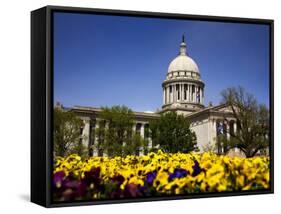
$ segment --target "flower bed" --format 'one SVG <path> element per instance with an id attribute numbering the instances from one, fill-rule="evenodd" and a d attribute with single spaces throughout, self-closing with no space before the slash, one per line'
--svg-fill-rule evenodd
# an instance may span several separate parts
<path id="1" fill-rule="evenodd" d="M 176 153 L 178 154 L 164 153 L 160 151 L 156 153 L 150 153 L 144 156 L 128 156 L 124 158 L 118 157 L 113 158 L 103 157 L 93 157 L 83 160 L 77 155 L 71 155 L 65 158 L 57 157 L 54 162 L 53 181 L 53 197 L 55 201 L 91 200 L 157 196 L 167 196 L 183 194 L 212 192 L 237 191 L 263 189 L 269 188 L 270 169 L 268 157 L 239 158 L 237 157 L 220 156 L 210 153 L 197 154 L 193 153 L 189 154 Z"/>

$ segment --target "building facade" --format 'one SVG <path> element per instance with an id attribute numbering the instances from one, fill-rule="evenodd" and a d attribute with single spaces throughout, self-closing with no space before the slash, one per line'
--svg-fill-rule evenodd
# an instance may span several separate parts
<path id="1" fill-rule="evenodd" d="M 196 63 L 189 55 L 187 51 L 187 46 L 183 35 L 178 54 L 169 65 L 166 77 L 162 84 L 163 92 L 163 105 L 161 110 L 153 113 L 141 112 L 134 112 L 135 120 L 134 131 L 139 132 L 142 137 L 146 138 L 150 141 L 149 136 L 145 131 L 149 129 L 149 121 L 159 118 L 161 114 L 172 111 L 183 115 L 190 122 L 191 128 L 196 134 L 198 146 L 201 152 L 216 144 L 217 135 L 224 134 L 229 138 L 229 133 L 236 131 L 236 123 L 231 110 L 227 106 L 223 105 L 214 106 L 210 105 L 206 107 L 204 104 L 204 89 L 205 85 L 201 78 L 201 75 L 198 67 Z M 85 124 L 82 131 L 83 139 L 83 144 L 91 148 L 96 143 L 95 130 L 98 126 L 99 117 L 101 110 L 100 108 L 91 107 L 74 106 L 70 110 L 83 120 Z M 99 155 L 99 151 L 94 151 L 93 149 L 92 153 L 94 156 Z M 223 152 L 223 148 L 218 148 L 218 152 Z"/>

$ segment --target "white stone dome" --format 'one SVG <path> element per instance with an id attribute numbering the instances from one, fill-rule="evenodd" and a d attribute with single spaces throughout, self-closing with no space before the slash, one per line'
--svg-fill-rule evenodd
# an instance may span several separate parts
<path id="1" fill-rule="evenodd" d="M 193 59 L 186 55 L 179 55 L 173 60 L 172 60 L 168 68 L 168 73 L 176 71 L 190 71 L 194 72 L 199 73 L 199 70 L 197 65 Z"/>

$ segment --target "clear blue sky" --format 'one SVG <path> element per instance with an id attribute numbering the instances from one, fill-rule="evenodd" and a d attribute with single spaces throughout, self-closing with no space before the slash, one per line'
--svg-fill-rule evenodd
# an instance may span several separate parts
<path id="1" fill-rule="evenodd" d="M 101 107 L 99 106 L 125 105 L 136 111 L 154 111 L 162 106 L 162 83 L 165 78 L 170 61 L 177 56 L 182 35 L 184 33 L 186 37 L 188 55 L 196 61 L 199 67 L 202 79 L 205 83 L 205 106 L 211 101 L 216 105 L 221 101 L 220 92 L 227 87 L 240 85 L 255 96 L 259 102 L 269 105 L 269 26 L 265 25 L 196 21 L 176 20 L 149 18 L 112 16 L 84 14 L 55 13 L 54 18 L 54 102 L 60 101 L 64 106 L 71 107 L 75 105 Z"/>

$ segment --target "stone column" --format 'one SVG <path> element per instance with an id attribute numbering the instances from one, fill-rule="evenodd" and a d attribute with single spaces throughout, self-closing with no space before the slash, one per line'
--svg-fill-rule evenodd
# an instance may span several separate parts
<path id="1" fill-rule="evenodd" d="M 165 85 L 164 89 L 165 93 L 165 106 L 167 103 L 167 87 Z"/>
<path id="2" fill-rule="evenodd" d="M 196 90 L 196 99 L 197 99 L 197 103 L 200 103 L 200 97 L 199 97 L 200 96 L 200 89 L 199 86 L 197 86 L 197 90 Z M 197 95 L 197 94 L 199 94 Z M 199 95 L 199 96 L 198 95 Z"/>
<path id="3" fill-rule="evenodd" d="M 177 99 L 176 94 L 176 84 L 174 84 L 173 87 L 174 87 L 173 92 L 173 101 L 174 103 L 178 101 L 177 100 L 176 97 Z"/>
<path id="4" fill-rule="evenodd" d="M 194 90 L 194 85 L 191 85 L 191 102 L 195 103 L 194 102 L 194 95 L 193 88 Z"/>
<path id="5" fill-rule="evenodd" d="M 189 85 L 185 84 L 185 90 L 186 96 L 185 101 L 188 101 L 188 86 Z"/>
<path id="6" fill-rule="evenodd" d="M 190 91 L 189 89 L 189 99 L 191 103 L 192 101 L 192 85 L 190 83 L 189 87 Z"/>
<path id="7" fill-rule="evenodd" d="M 200 103 L 201 102 L 200 93 L 200 87 L 198 85 L 197 90 L 197 94 L 196 95 L 198 98 L 197 102 Z M 198 93 L 198 97 L 197 95 Z"/>
<path id="8" fill-rule="evenodd" d="M 179 88 L 176 86 L 179 84 L 175 84 L 175 90 L 176 88 L 175 93 L 176 91 L 175 96 L 175 101 L 178 102 L 178 92 Z"/>
<path id="9" fill-rule="evenodd" d="M 165 92 L 165 87 L 163 87 L 163 105 L 165 105 L 165 97 L 166 99 Z"/>
<path id="10" fill-rule="evenodd" d="M 82 141 L 83 145 L 87 147 L 87 149 L 90 143 L 90 119 L 85 119 L 84 122 L 84 126 L 82 134 Z"/>
<path id="11" fill-rule="evenodd" d="M 167 90 L 167 86 L 165 86 L 165 104 L 167 104 L 167 99 L 168 101 L 167 95 L 168 97 Z"/>
<path id="12" fill-rule="evenodd" d="M 169 102 L 169 97 L 170 95 L 169 90 L 169 86 L 166 86 L 166 99 L 167 97 L 166 104 L 170 103 Z"/>
<path id="13" fill-rule="evenodd" d="M 202 99 L 203 99 L 202 94 L 202 88 L 200 86 L 200 103 L 203 104 Z"/>
<path id="14" fill-rule="evenodd" d="M 230 132 L 229 134 L 230 130 L 230 126 L 228 120 L 226 126 L 226 133 L 228 141 L 230 138 Z"/>
<path id="15" fill-rule="evenodd" d="M 233 124 L 233 132 L 236 133 L 237 131 L 237 125 L 236 120 Z"/>
<path id="16" fill-rule="evenodd" d="M 93 144 L 97 145 L 98 144 L 98 140 L 97 129 L 99 128 L 99 124 L 100 120 L 96 119 L 95 126 L 95 131 L 94 129 L 95 133 L 95 143 Z M 96 148 L 94 148 L 93 151 L 93 156 L 98 156 L 98 152 Z"/>
<path id="17" fill-rule="evenodd" d="M 191 88 L 189 83 L 188 86 L 188 101 L 191 102 Z"/>
<path id="18" fill-rule="evenodd" d="M 184 97 L 185 94 L 185 90 L 186 92 L 185 88 L 185 84 L 183 84 L 183 101 L 185 101 L 185 95 Z"/>
<path id="19" fill-rule="evenodd" d="M 171 86 L 172 90 L 172 93 L 170 95 L 171 100 L 170 98 L 171 103 L 175 102 L 174 101 L 173 95 L 174 91 L 174 88 L 172 84 Z"/>
<path id="20" fill-rule="evenodd" d="M 173 97 L 174 90 L 173 85 L 170 85 L 171 89 L 172 89 L 170 95 L 170 101 L 172 104 L 174 100 Z"/>
<path id="21" fill-rule="evenodd" d="M 167 91 L 167 86 L 165 86 L 165 104 L 167 104 L 167 99 L 168 101 L 167 94 L 168 96 Z"/>
<path id="22" fill-rule="evenodd" d="M 140 133 L 141 137 L 144 138 L 144 124 L 143 123 L 139 123 L 141 124 Z"/>
<path id="23" fill-rule="evenodd" d="M 194 88 L 195 92 L 194 90 L 194 102 L 197 103 L 197 86 L 195 84 Z"/>
<path id="24" fill-rule="evenodd" d="M 167 86 L 168 90 L 168 103 L 172 102 L 171 101 L 170 92 L 170 86 L 169 85 Z"/>
<path id="25" fill-rule="evenodd" d="M 181 95 L 182 97 L 182 101 L 184 101 L 184 84 L 182 84 L 182 91 Z"/>
<path id="26" fill-rule="evenodd" d="M 184 93 L 185 87 L 184 89 L 184 84 L 182 84 L 182 91 L 181 95 L 182 97 L 182 101 L 186 100 L 185 99 L 184 97 Z"/>
<path id="27" fill-rule="evenodd" d="M 195 86 L 195 102 L 198 103 L 197 95 L 198 87 L 199 86 Z"/>
<path id="28" fill-rule="evenodd" d="M 211 136 L 215 138 L 217 138 L 217 123 L 216 119 L 213 119 L 213 134 Z"/>
<path id="29" fill-rule="evenodd" d="M 233 126 L 233 131 L 235 135 L 237 131 L 237 125 L 236 121 L 234 121 Z M 235 153 L 239 151 L 238 150 L 235 146 L 234 151 Z"/>
<path id="30" fill-rule="evenodd" d="M 204 91 L 202 87 L 202 104 L 204 104 Z"/>
<path id="31" fill-rule="evenodd" d="M 140 135 L 144 140 L 144 123 L 141 123 Z M 140 150 L 140 155 L 143 155 L 144 154 L 143 149 L 142 147 Z"/>

